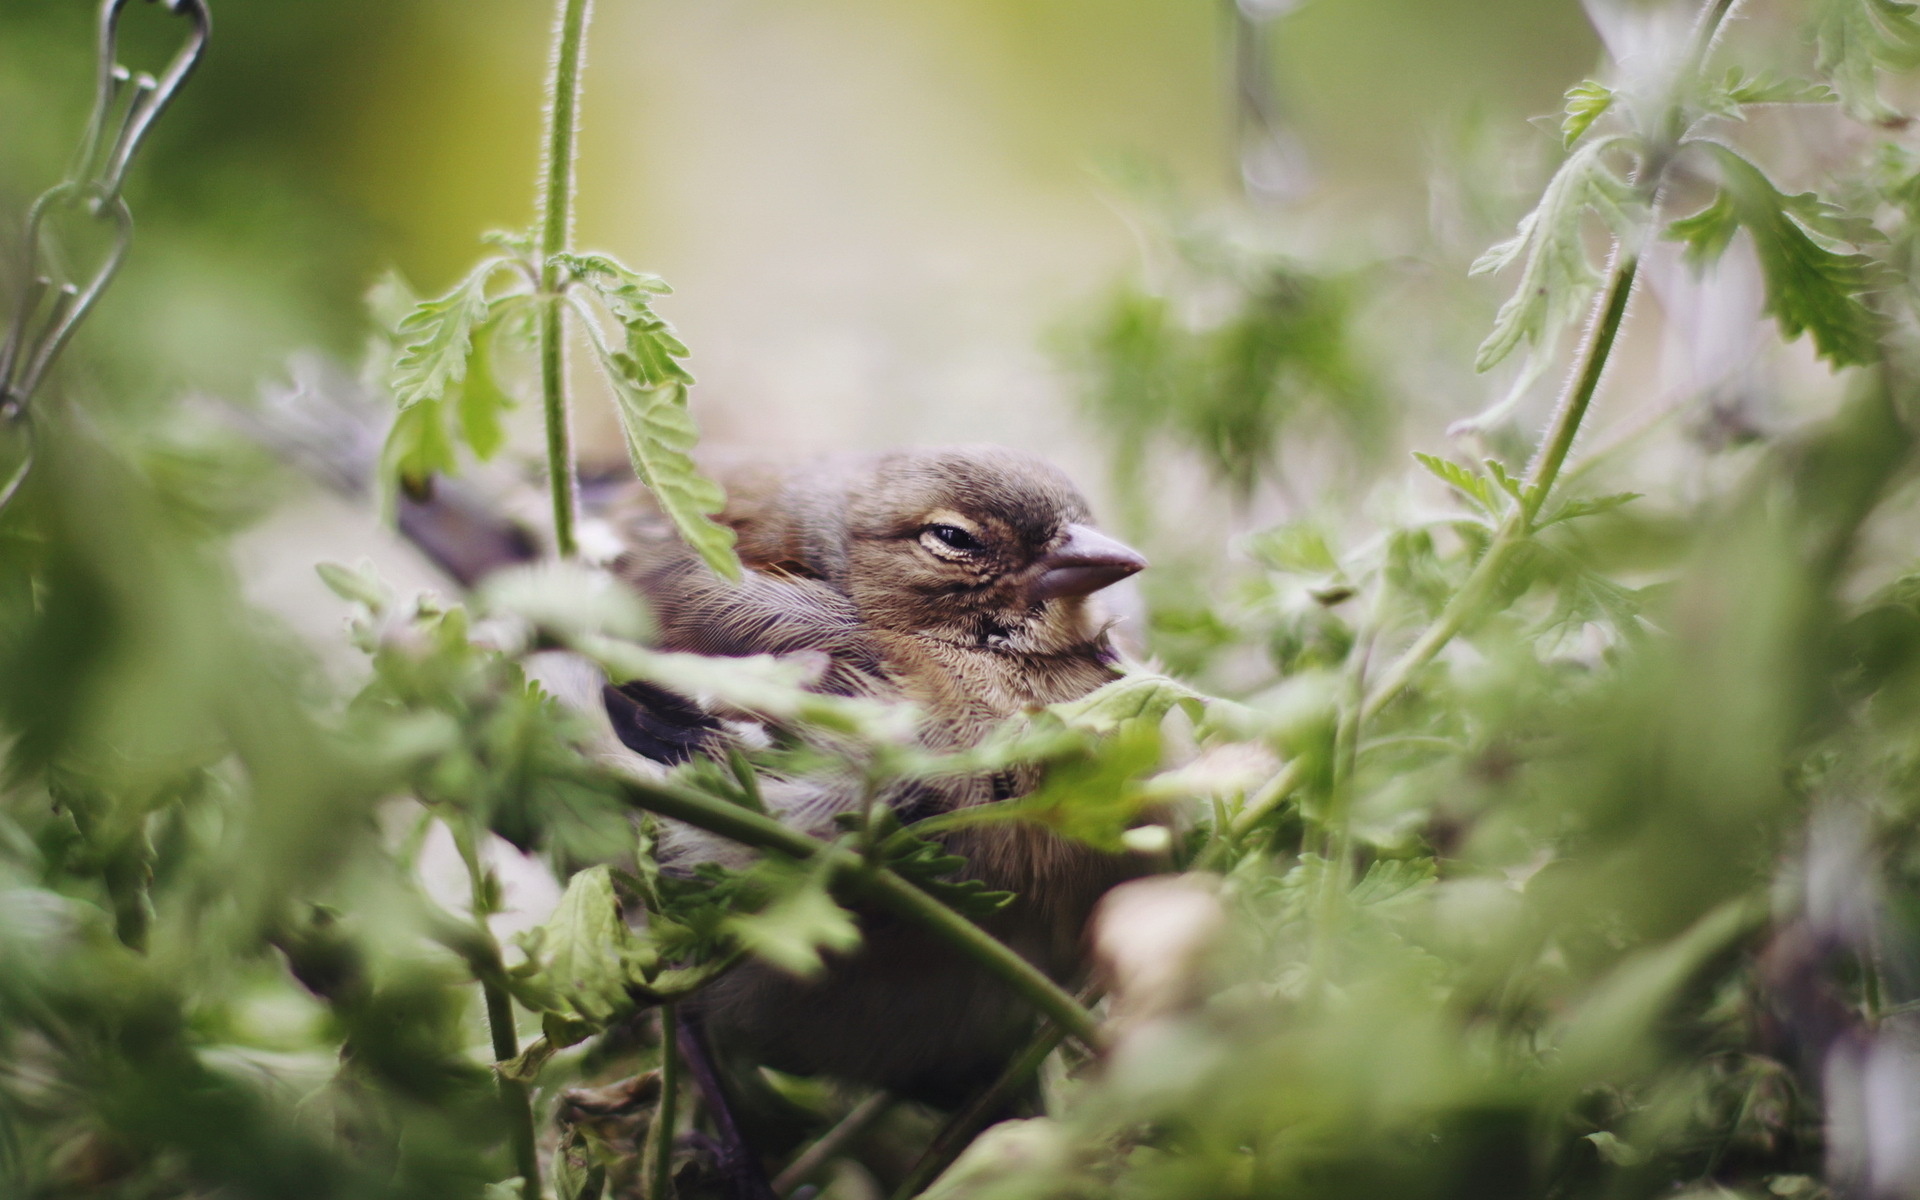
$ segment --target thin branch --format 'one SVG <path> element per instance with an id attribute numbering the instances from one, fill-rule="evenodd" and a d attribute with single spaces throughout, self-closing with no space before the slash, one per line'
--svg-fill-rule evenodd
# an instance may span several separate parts
<path id="1" fill-rule="evenodd" d="M 893 1194 L 892 1200 L 910 1200 L 930 1185 L 958 1156 L 979 1132 L 995 1117 L 1006 1110 L 1024 1092 L 1047 1058 L 1060 1043 L 1065 1034 L 1057 1024 L 1048 1023 L 992 1085 L 943 1127 Z"/>
<path id="2" fill-rule="evenodd" d="M 678 1047 L 678 1014 L 676 1005 L 667 1003 L 660 1006 L 661 1051 L 660 1056 L 660 1095 L 648 1133 L 645 1160 L 647 1167 L 647 1195 L 650 1200 L 672 1200 L 672 1162 L 678 1081 L 680 1070 Z"/>
<path id="3" fill-rule="evenodd" d="M 809 1146 L 772 1180 L 772 1188 L 777 1195 L 785 1196 L 802 1186 L 888 1112 L 895 1100 L 888 1092 L 880 1091 L 867 1096 L 825 1134 Z"/>
<path id="4" fill-rule="evenodd" d="M 803 861 L 827 854 L 838 888 L 919 923 L 994 975 L 1090 1049 L 1098 1051 L 1101 1044 L 1097 1020 L 1057 983 L 999 941 L 890 870 L 869 863 L 847 848 L 822 842 L 759 813 L 674 785 L 628 778 L 622 781 L 629 799 L 639 807 L 759 849 L 774 851 Z"/>

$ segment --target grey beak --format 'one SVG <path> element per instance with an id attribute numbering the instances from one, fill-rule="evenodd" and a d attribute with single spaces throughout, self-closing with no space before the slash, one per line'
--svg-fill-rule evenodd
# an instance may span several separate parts
<path id="1" fill-rule="evenodd" d="M 1040 559 L 1030 587 L 1031 602 L 1040 603 L 1057 598 L 1086 596 L 1139 572 L 1147 566 L 1147 560 L 1136 551 L 1088 526 L 1073 523 L 1067 527 L 1067 540 Z"/>

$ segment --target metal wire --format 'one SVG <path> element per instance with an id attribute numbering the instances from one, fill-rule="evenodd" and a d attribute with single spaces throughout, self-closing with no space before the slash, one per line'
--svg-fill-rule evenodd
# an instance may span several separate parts
<path id="1" fill-rule="evenodd" d="M 0 480 L 0 509 L 18 493 L 34 462 L 34 444 L 29 402 L 48 371 L 117 272 L 131 245 L 132 217 L 121 191 L 128 168 L 158 119 L 201 60 L 212 27 L 206 0 L 150 0 L 191 23 L 185 39 L 160 77 L 130 71 L 118 61 L 119 22 L 131 0 L 101 0 L 98 27 L 98 78 L 93 112 L 68 175 L 36 199 L 26 218 L 23 277 L 10 325 L 0 347 L 0 435 L 10 435 L 19 442 L 18 466 Z M 108 243 L 90 271 L 71 268 L 68 239 L 58 236 L 64 222 L 87 221 L 106 226 Z"/>

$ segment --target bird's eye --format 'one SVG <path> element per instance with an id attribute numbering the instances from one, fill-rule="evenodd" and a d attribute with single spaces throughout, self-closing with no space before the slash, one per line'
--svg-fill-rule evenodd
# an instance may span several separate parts
<path id="1" fill-rule="evenodd" d="M 982 548 L 981 542 L 971 533 L 959 527 L 945 524 L 935 524 L 928 527 L 924 532 L 950 549 L 963 552 L 972 552 Z"/>

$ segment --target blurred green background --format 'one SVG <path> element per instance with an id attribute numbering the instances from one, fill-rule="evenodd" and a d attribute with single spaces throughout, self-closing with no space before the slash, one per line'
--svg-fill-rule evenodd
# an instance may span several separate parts
<path id="1" fill-rule="evenodd" d="M 1229 8 L 1209 0 L 701 0 L 600 0 L 592 39 L 584 116 L 579 241 L 665 275 L 679 291 L 664 307 L 695 351 L 696 409 L 714 441 L 816 448 L 949 440 L 998 440 L 1059 450 L 1072 426 L 1066 384 L 1041 335 L 1136 260 L 1136 238 L 1099 165 L 1122 158 L 1165 169 L 1199 200 L 1233 190 Z M 442 288 L 473 255 L 481 232 L 529 223 L 550 5 L 532 0 L 214 0 L 216 35 L 204 68 L 162 124 L 131 185 L 138 249 L 77 354 L 133 401 L 198 389 L 244 397 L 306 347 L 351 360 L 365 335 L 361 293 L 389 265 L 423 289 Z M 1468 112 L 1503 121 L 1549 112 L 1597 53 L 1578 3 L 1534 0 L 1318 0 L 1275 23 L 1276 96 L 1313 172 L 1310 190 L 1282 220 L 1332 232 L 1422 216 L 1432 139 Z M 0 209 L 12 217 L 61 171 L 91 99 L 93 3 L 83 0 L 0 0 Z M 156 66 L 174 30 L 152 4 L 134 3 L 126 20 L 131 62 Z M 608 429 L 588 422 L 585 453 L 617 453 Z"/>

